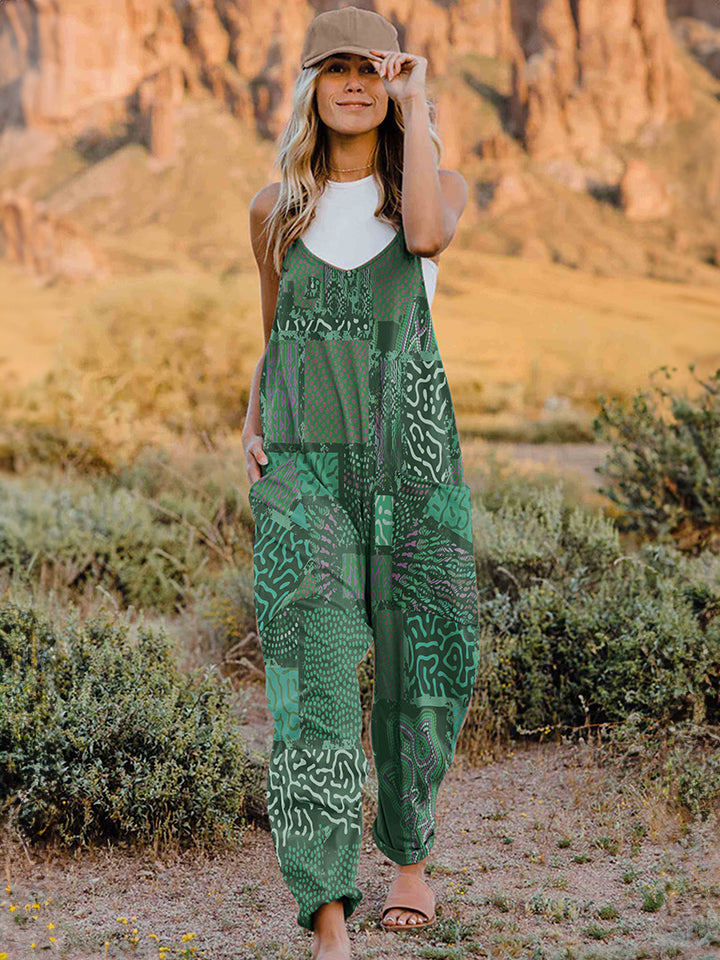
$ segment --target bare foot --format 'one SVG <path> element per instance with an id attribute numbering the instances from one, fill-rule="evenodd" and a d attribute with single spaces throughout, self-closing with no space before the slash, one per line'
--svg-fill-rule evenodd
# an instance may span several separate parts
<path id="1" fill-rule="evenodd" d="M 384 915 L 383 922 L 387 925 L 413 925 L 418 922 L 423 923 L 427 920 L 424 914 L 415 911 L 399 908 L 392 908 Z M 417 863 L 406 865 L 397 865 L 397 872 L 406 872 L 417 875 L 423 878 L 425 865 L 428 859 L 427 857 Z"/>
<path id="2" fill-rule="evenodd" d="M 342 900 L 335 900 L 320 906 L 313 914 L 313 937 L 312 960 L 350 960 L 351 952 L 351 946 L 345 922 L 344 911 Z"/>

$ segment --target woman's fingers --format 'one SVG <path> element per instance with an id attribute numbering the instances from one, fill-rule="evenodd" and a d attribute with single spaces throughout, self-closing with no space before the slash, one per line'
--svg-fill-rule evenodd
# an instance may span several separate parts
<path id="1" fill-rule="evenodd" d="M 251 484 L 262 477 L 260 464 L 267 465 L 268 459 L 262 448 L 262 441 L 258 440 L 250 443 L 246 449 L 247 471 L 249 480 Z"/>

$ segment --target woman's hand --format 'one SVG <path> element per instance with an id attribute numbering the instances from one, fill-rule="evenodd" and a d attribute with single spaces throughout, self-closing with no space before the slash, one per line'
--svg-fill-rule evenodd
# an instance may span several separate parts
<path id="1" fill-rule="evenodd" d="M 426 77 L 427 61 L 424 57 L 403 52 L 385 51 L 370 48 L 370 53 L 382 58 L 381 62 L 371 61 L 384 82 L 388 95 L 401 102 L 406 99 L 417 96 L 426 98 Z"/>
<path id="2" fill-rule="evenodd" d="M 262 448 L 262 435 L 258 434 L 252 434 L 246 441 L 243 437 L 243 446 L 246 460 L 247 474 L 251 486 L 256 481 L 261 478 L 260 464 L 267 465 L 268 459 Z"/>

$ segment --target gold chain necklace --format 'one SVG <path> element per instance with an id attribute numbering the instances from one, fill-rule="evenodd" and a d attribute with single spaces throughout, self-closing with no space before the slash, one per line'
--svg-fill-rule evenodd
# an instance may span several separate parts
<path id="1" fill-rule="evenodd" d="M 365 169 L 373 165 L 369 163 L 361 167 L 353 168 L 336 168 L 330 167 L 329 169 L 336 172 L 353 172 L 359 170 Z M 344 182 L 342 181 L 336 181 L 329 178 L 332 182 Z"/>

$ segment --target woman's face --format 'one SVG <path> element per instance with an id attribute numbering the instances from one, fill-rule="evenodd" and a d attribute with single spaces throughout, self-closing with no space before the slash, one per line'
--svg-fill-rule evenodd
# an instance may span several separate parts
<path id="1" fill-rule="evenodd" d="M 331 55 L 322 62 L 322 69 L 317 79 L 316 92 L 318 113 L 321 120 L 330 128 L 340 133 L 363 133 L 378 126 L 386 116 L 389 98 L 382 79 L 369 59 L 358 54 L 345 52 Z"/>

